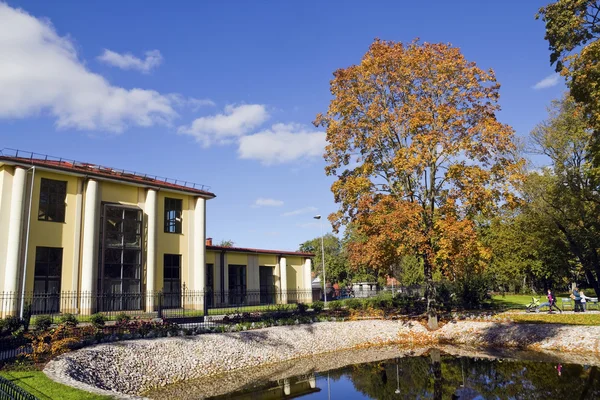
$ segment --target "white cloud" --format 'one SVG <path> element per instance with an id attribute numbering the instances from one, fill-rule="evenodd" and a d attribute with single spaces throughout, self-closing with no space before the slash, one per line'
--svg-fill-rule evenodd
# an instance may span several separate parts
<path id="1" fill-rule="evenodd" d="M 253 205 L 253 207 L 278 207 L 283 206 L 284 202 L 283 201 L 269 198 L 258 198 Z"/>
<path id="2" fill-rule="evenodd" d="M 305 158 L 309 158 L 318 157 L 322 155 L 326 146 L 325 133 L 316 131 L 310 131 L 301 125 L 297 124 L 280 124 L 273 125 L 270 129 L 259 132 L 255 134 L 242 137 L 240 139 L 238 151 L 239 157 L 243 159 L 252 159 L 260 161 L 264 165 L 272 165 L 290 162 Z"/>
<path id="3" fill-rule="evenodd" d="M 93 129 L 101 129 L 119 132 L 131 125 L 148 127 L 158 123 L 169 124 L 177 115 L 169 98 L 155 91 L 136 88 L 129 90 L 112 85 L 101 76 L 89 71 L 79 59 L 72 41 L 67 37 L 60 37 L 51 24 L 0 2 L 0 118 L 22 118 L 47 113 L 56 118 L 56 125 L 60 128 Z"/>
<path id="4" fill-rule="evenodd" d="M 187 98 L 179 94 L 169 94 L 168 97 L 172 102 L 175 105 L 179 107 L 185 107 L 189 108 L 193 111 L 196 111 L 202 107 L 209 106 L 213 106 L 217 105 L 212 100 L 208 99 L 200 99 L 189 97 Z"/>
<path id="5" fill-rule="evenodd" d="M 305 214 L 317 211 L 318 209 L 315 207 L 310 206 L 312 207 L 306 207 L 283 213 L 282 216 L 286 217 L 298 215 Z"/>
<path id="6" fill-rule="evenodd" d="M 187 134 L 192 136 L 205 147 L 215 144 L 226 144 L 248 133 L 266 121 L 270 117 L 264 105 L 256 104 L 249 105 L 227 105 L 224 110 L 224 113 L 211 116 L 197 118 L 188 126 L 181 126 L 178 130 L 179 133 Z"/>
<path id="7" fill-rule="evenodd" d="M 144 73 L 149 73 L 154 68 L 162 64 L 163 58 L 159 50 L 153 50 L 145 52 L 145 59 L 141 59 L 132 55 L 131 53 L 120 54 L 111 50 L 105 49 L 102 55 L 98 56 L 98 60 L 110 65 L 116 67 L 126 70 L 131 70 L 129 69 L 137 70 Z"/>
<path id="8" fill-rule="evenodd" d="M 548 76 L 543 79 L 535 84 L 532 89 L 540 90 L 538 89 L 543 89 L 555 86 L 560 82 L 560 74 L 556 73 L 553 74 Z"/>

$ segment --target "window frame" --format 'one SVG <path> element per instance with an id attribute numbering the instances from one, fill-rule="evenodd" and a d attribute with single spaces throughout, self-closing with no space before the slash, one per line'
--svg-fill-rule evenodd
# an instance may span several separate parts
<path id="1" fill-rule="evenodd" d="M 174 234 L 182 234 L 182 222 L 183 204 L 183 200 L 181 199 L 165 197 L 164 200 L 164 232 Z"/>
<path id="2" fill-rule="evenodd" d="M 40 181 L 40 187 L 38 207 L 38 221 L 64 223 L 66 218 L 66 198 L 68 181 L 45 178 L 42 177 Z"/>

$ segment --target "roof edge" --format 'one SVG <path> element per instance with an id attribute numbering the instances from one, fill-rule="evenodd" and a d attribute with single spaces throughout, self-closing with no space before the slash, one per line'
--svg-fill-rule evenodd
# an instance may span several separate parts
<path id="1" fill-rule="evenodd" d="M 206 248 L 208 250 L 237 252 L 255 254 L 265 254 L 286 255 L 290 255 L 306 257 L 313 257 L 316 255 L 312 253 L 294 251 L 278 250 L 260 249 L 248 248 L 232 247 L 211 245 L 207 245 Z"/>

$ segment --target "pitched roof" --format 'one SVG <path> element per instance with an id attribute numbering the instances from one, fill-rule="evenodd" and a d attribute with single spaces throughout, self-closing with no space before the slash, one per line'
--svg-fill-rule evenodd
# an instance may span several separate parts
<path id="1" fill-rule="evenodd" d="M 222 251 L 235 252 L 252 253 L 257 254 L 269 254 L 286 255 L 290 255 L 306 257 L 314 257 L 316 254 L 306 252 L 302 252 L 279 250 L 274 250 L 260 249 L 248 248 L 232 247 L 211 245 L 207 245 L 206 250 Z"/>
<path id="2" fill-rule="evenodd" d="M 94 177 L 105 178 L 147 186 L 176 190 L 199 195 L 208 198 L 213 198 L 217 196 L 213 193 L 208 191 L 209 187 L 197 184 L 191 182 L 183 181 L 135 172 L 112 168 L 94 164 L 56 158 L 39 158 L 33 153 L 25 153 L 32 155 L 29 157 L 24 157 L 4 155 L 4 149 L 0 153 L 0 164 L 6 163 L 15 165 L 36 166 Z"/>

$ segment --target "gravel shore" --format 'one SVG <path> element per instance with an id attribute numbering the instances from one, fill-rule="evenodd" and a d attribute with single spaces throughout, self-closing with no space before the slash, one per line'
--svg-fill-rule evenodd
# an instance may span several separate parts
<path id="1" fill-rule="evenodd" d="M 276 327 L 236 333 L 207 334 L 196 336 L 128 341 L 97 345 L 66 354 L 48 363 L 45 372 L 52 379 L 73 386 L 98 393 L 115 395 L 122 398 L 134 398 L 148 391 L 183 381 L 218 375 L 250 367 L 257 367 L 302 358 L 312 357 L 325 353 L 386 344 L 403 343 L 403 353 L 425 346 L 456 344 L 484 347 L 511 347 L 527 350 L 572 352 L 595 357 L 600 354 L 600 327 L 564 326 L 538 324 L 534 325 L 486 322 L 470 322 L 464 321 L 446 324 L 436 332 L 428 332 L 420 323 L 394 321 L 368 320 L 348 322 L 328 322 L 304 325 Z"/>

